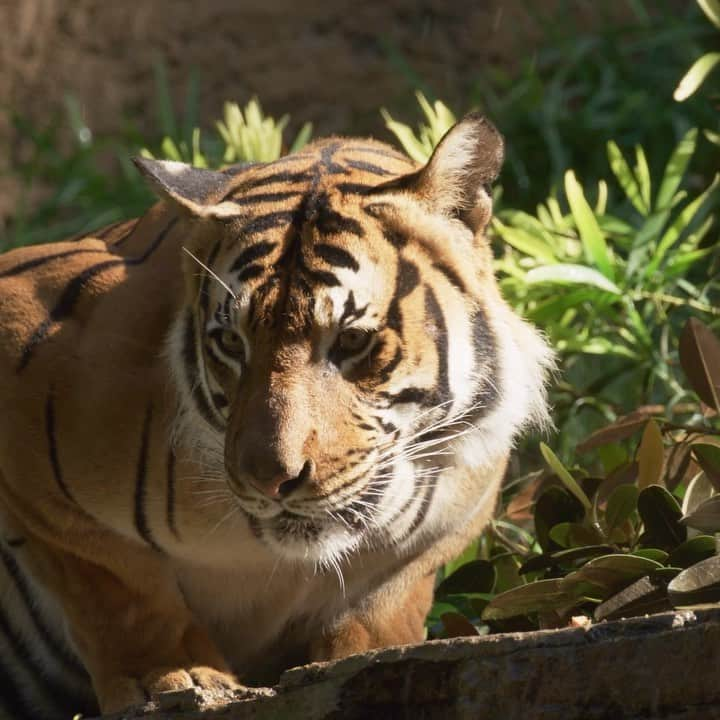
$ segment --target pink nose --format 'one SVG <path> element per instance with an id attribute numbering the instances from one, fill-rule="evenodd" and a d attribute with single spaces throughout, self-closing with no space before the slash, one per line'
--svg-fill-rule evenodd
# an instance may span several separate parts
<path id="1" fill-rule="evenodd" d="M 310 475 L 312 471 L 312 461 L 307 460 L 300 471 L 295 477 L 286 473 L 278 473 L 267 479 L 261 479 L 256 476 L 250 482 L 256 490 L 271 498 L 286 497 L 301 485 Z"/>

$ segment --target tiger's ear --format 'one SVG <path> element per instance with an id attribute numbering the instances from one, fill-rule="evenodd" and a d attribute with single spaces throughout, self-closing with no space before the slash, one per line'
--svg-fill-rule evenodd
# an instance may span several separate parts
<path id="1" fill-rule="evenodd" d="M 501 135 L 491 122 L 478 113 L 470 113 L 449 130 L 440 141 L 426 165 L 422 169 L 405 179 L 405 187 L 418 195 L 433 212 L 460 218 L 476 232 L 483 229 L 492 216 L 491 184 L 498 178 L 504 158 L 504 142 Z"/>
<path id="2" fill-rule="evenodd" d="M 233 202 L 214 202 L 223 195 L 223 191 L 231 177 L 224 173 L 194 167 L 181 162 L 151 159 L 143 157 L 136 157 L 132 160 L 153 190 L 161 199 L 169 201 L 186 214 L 201 218 L 220 218 L 238 215 L 238 208 Z"/>

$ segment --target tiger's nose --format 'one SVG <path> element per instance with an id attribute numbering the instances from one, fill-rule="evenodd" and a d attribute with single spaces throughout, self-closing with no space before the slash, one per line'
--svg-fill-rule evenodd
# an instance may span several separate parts
<path id="1" fill-rule="evenodd" d="M 256 490 L 273 499 L 284 498 L 288 496 L 309 479 L 312 474 L 314 468 L 314 464 L 312 460 L 307 460 L 298 473 L 292 474 L 285 471 L 277 472 L 264 478 L 253 475 L 251 484 Z"/>

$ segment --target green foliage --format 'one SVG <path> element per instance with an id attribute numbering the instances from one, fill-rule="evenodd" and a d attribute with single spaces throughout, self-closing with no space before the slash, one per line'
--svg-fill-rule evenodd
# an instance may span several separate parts
<path id="1" fill-rule="evenodd" d="M 416 91 L 415 96 L 425 117 L 426 122 L 420 124 L 416 133 L 409 125 L 394 120 L 388 111 L 384 107 L 380 111 L 387 127 L 400 143 L 406 153 L 418 163 L 426 163 L 433 150 L 445 134 L 456 121 L 456 117 L 450 109 L 442 102 L 437 100 L 431 105 L 425 97 L 422 92 Z"/>
<path id="2" fill-rule="evenodd" d="M 584 465 L 565 466 L 549 448 L 542 446 L 548 470 L 528 476 L 520 493 L 507 491 L 502 513 L 467 556 L 468 563 L 448 570 L 437 589 L 437 606 L 432 615 L 431 635 L 442 636 L 483 633 L 496 630 L 564 626 L 572 616 L 585 615 L 597 621 L 710 602 L 720 602 L 720 563 L 713 535 L 720 530 L 720 340 L 695 318 L 687 323 L 680 339 L 682 366 L 694 394 L 712 404 L 703 408 L 696 399 L 696 423 L 681 426 L 668 420 L 665 408 L 641 409 L 592 433 L 577 449 Z M 464 626 L 457 615 L 464 614 Z"/>
<path id="3" fill-rule="evenodd" d="M 696 60 L 680 81 L 673 95 L 675 100 L 681 102 L 686 100 L 696 92 L 703 83 L 708 75 L 720 61 L 720 52 L 706 53 Z M 716 28 L 720 29 L 720 2 L 716 0 L 697 0 L 698 5 Z"/>
<path id="4" fill-rule="evenodd" d="M 546 331 L 553 345 L 561 354 L 568 384 L 556 398 L 557 423 L 563 432 L 561 451 L 564 455 L 592 426 L 578 420 L 578 412 L 591 407 L 595 416 L 591 423 L 610 419 L 638 404 L 671 398 L 671 406 L 683 400 L 685 394 L 670 368 L 677 363 L 676 332 L 691 313 L 717 324 L 719 316 L 720 284 L 716 268 L 720 268 L 720 256 L 712 211 L 718 206 L 717 177 L 701 193 L 685 190 L 688 167 L 697 147 L 697 130 L 689 130 L 671 154 L 659 179 L 653 179 L 643 147 L 635 146 L 633 167 L 613 140 L 606 144 L 610 166 L 620 194 L 611 193 L 605 180 L 599 182 L 593 201 L 570 169 L 565 173 L 563 193 L 555 192 L 531 214 L 520 210 L 501 209 L 492 228 L 502 248 L 497 264 L 503 291 L 512 304 Z"/>

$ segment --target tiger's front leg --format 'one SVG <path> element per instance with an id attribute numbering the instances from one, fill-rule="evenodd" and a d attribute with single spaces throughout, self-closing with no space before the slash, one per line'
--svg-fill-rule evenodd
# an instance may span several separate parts
<path id="1" fill-rule="evenodd" d="M 37 572 L 54 590 L 62 606 L 73 642 L 90 676 L 102 714 L 117 711 L 132 705 L 144 703 L 156 693 L 198 687 L 219 693 L 240 687 L 220 652 L 187 608 L 174 578 L 159 557 L 144 551 L 129 555 L 126 547 L 118 548 L 125 565 L 119 574 L 62 550 L 48 547 L 37 543 L 28 543 Z"/>

